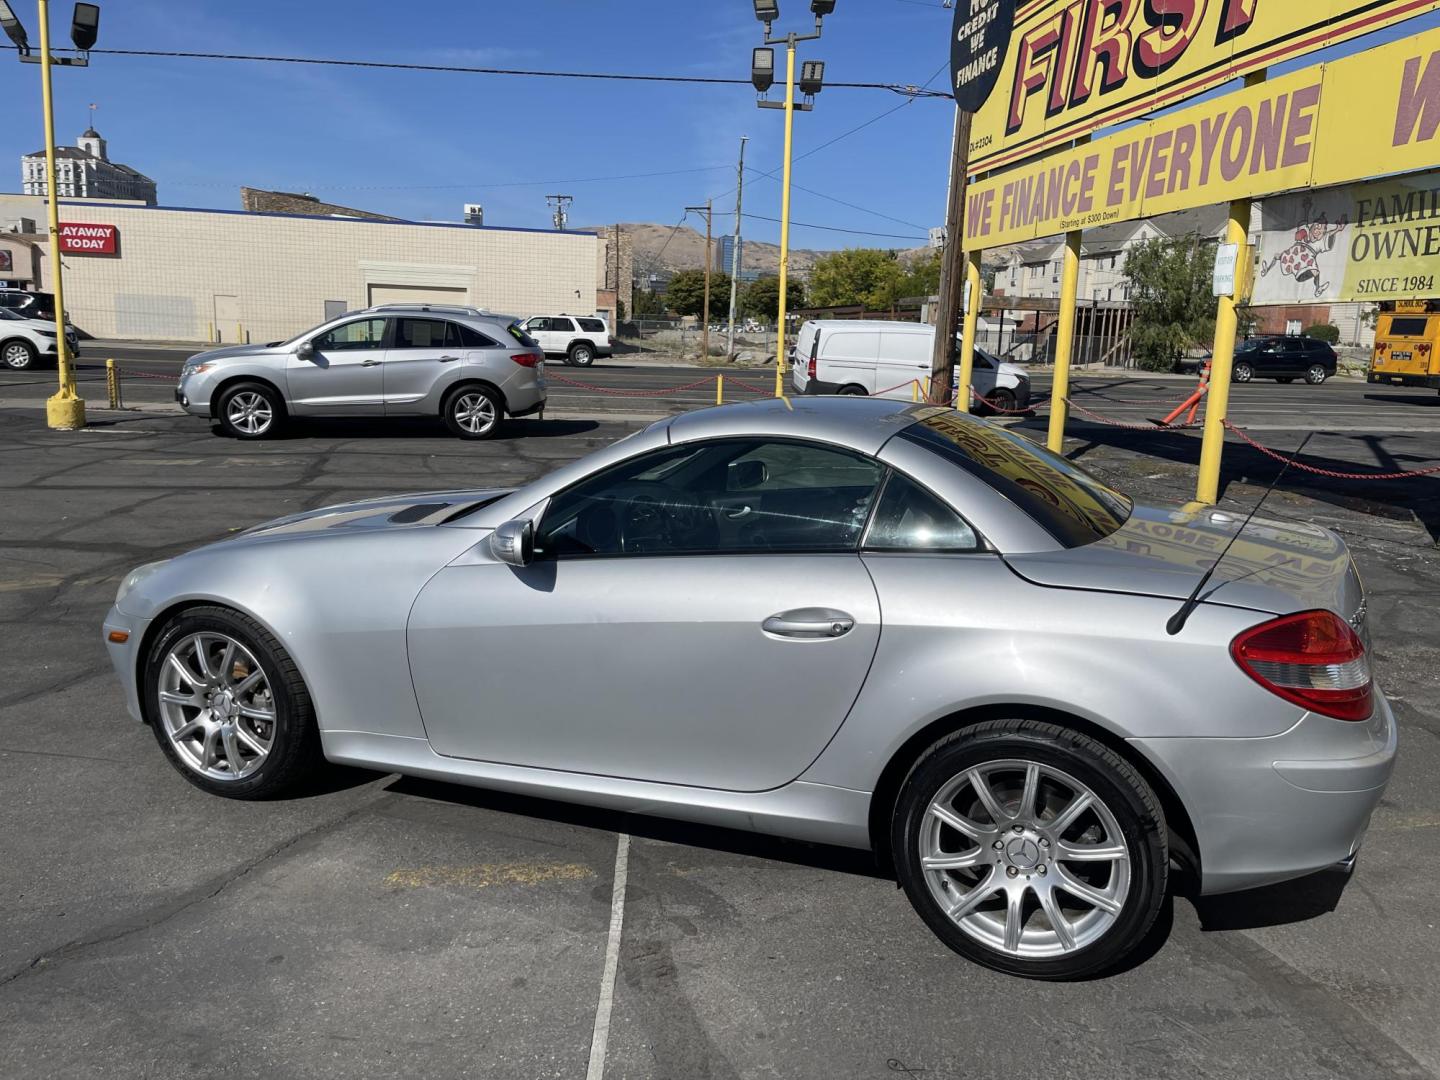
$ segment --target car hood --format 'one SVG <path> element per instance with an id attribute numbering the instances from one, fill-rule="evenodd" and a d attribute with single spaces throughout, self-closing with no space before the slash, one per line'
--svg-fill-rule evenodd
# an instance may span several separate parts
<path id="1" fill-rule="evenodd" d="M 1001 362 L 998 367 L 998 374 L 1012 376 L 1020 380 L 1029 380 L 1029 375 L 1028 370 L 1023 366 L 1007 362 Z"/>
<path id="2" fill-rule="evenodd" d="M 277 352 L 276 348 L 262 344 L 250 344 L 228 346 L 199 353 L 189 358 L 187 365 L 239 357 L 248 357 L 273 354 Z"/>
<path id="3" fill-rule="evenodd" d="M 1309 524 L 1257 518 L 1241 529 L 1243 516 L 1210 508 L 1192 510 L 1177 506 L 1137 505 L 1123 527 L 1097 543 L 1070 550 L 1007 557 L 1008 564 L 1023 577 L 1039 585 L 1186 599 L 1235 534 L 1240 534 L 1201 595 L 1205 601 L 1278 614 L 1325 607 L 1351 619 L 1362 607 L 1363 590 L 1344 540 L 1329 530 Z"/>
<path id="4" fill-rule="evenodd" d="M 365 530 L 430 527 L 441 524 L 466 511 L 480 508 L 510 493 L 514 488 L 495 488 L 436 492 L 391 496 L 336 505 L 287 516 L 256 525 L 237 534 L 226 542 Z"/>

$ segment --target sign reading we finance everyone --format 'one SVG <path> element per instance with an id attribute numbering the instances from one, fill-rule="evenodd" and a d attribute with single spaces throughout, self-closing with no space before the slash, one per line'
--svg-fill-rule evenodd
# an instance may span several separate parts
<path id="1" fill-rule="evenodd" d="M 1031 0 L 1017 4 L 1013 37 L 998 70 L 988 76 L 999 85 L 974 119 L 968 171 L 972 175 L 1030 159 L 1102 128 L 1130 121 L 1181 102 L 1237 78 L 1440 8 L 1440 0 Z"/>
<path id="2" fill-rule="evenodd" d="M 1350 57 L 1250 87 L 968 185 L 964 245 L 968 251 L 1245 198 L 1347 183 L 1377 175 L 1431 169 L 1440 161 L 1440 32 L 1439 28 Z"/>

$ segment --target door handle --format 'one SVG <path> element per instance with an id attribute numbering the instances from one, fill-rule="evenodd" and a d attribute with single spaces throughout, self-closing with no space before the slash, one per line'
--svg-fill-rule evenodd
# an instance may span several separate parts
<path id="1" fill-rule="evenodd" d="M 377 360 L 364 360 L 359 366 L 366 367 L 377 366 L 382 362 Z"/>
<path id="2" fill-rule="evenodd" d="M 854 627 L 855 622 L 852 616 L 838 610 L 819 608 L 804 608 L 780 613 L 765 619 L 761 626 L 762 630 L 773 635 L 792 638 L 825 639 L 842 637 Z"/>
<path id="3" fill-rule="evenodd" d="M 457 361 L 461 358 L 457 356 L 443 356 L 438 358 L 438 362 L 445 363 Z"/>

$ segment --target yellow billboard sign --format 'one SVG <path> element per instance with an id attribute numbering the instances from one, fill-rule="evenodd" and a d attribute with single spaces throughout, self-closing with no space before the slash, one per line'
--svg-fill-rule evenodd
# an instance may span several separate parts
<path id="1" fill-rule="evenodd" d="M 967 185 L 964 246 L 968 251 L 1156 215 L 1303 188 L 1332 186 L 1383 174 L 1434 168 L 1440 155 L 1440 28 L 1381 47 L 1247 88 Z"/>
<path id="2" fill-rule="evenodd" d="M 974 119 L 968 168 L 973 176 L 1032 158 L 1102 128 L 1128 122 L 1255 72 L 1436 9 L 1440 0 L 1034 0 L 1018 4 L 1013 35 L 993 92 Z"/>

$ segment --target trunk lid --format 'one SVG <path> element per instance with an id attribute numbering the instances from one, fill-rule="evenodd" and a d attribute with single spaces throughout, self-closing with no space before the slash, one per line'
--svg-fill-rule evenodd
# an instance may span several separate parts
<path id="1" fill-rule="evenodd" d="M 1007 556 L 1008 565 L 1023 578 L 1041 586 L 1147 595 L 1183 601 L 1240 529 L 1244 516 L 1211 508 L 1197 509 L 1137 504 L 1125 525 L 1098 543 L 1064 551 Z M 1279 615 L 1313 609 L 1329 609 L 1354 624 L 1364 619 L 1363 589 L 1345 542 L 1332 531 L 1314 525 L 1256 517 L 1243 531 L 1201 594 L 1203 601 Z"/>

